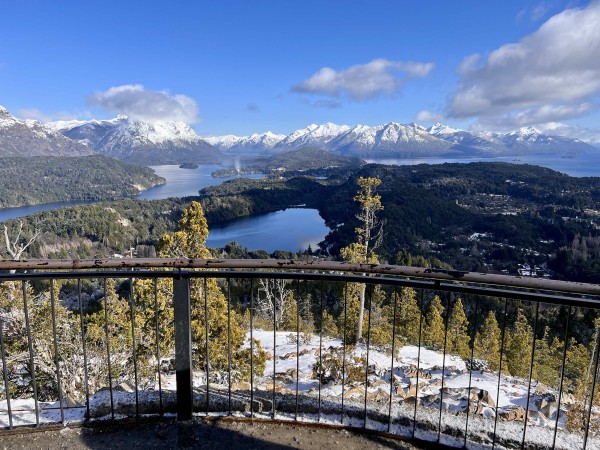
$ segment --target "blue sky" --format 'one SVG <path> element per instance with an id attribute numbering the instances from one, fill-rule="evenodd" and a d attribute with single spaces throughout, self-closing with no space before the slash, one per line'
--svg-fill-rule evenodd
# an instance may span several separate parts
<path id="1" fill-rule="evenodd" d="M 562 134 L 599 138 L 600 56 L 600 3 L 596 1 L 394 1 L 390 0 L 350 1 L 265 1 L 259 0 L 178 2 L 138 1 L 117 2 L 17 1 L 1 0 L 0 31 L 0 104 L 19 117 L 46 120 L 81 118 L 110 118 L 120 113 L 147 120 L 182 120 L 189 123 L 202 135 L 245 134 L 270 131 L 286 134 L 312 123 L 364 124 L 376 125 L 394 121 L 404 123 L 415 121 L 427 125 L 438 120 L 453 126 L 502 130 L 532 125 Z"/>

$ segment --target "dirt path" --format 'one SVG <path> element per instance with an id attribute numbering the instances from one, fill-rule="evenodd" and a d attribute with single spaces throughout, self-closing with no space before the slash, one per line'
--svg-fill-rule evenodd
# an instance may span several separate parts
<path id="1" fill-rule="evenodd" d="M 103 427 L 95 426 L 91 428 L 86 427 L 64 428 L 45 431 L 0 433 L 0 449 L 155 449 L 189 448 L 207 450 L 242 449 L 253 450 L 295 449 L 326 450 L 398 449 L 413 450 L 420 448 L 433 448 L 429 446 L 417 447 L 404 442 L 366 433 L 357 433 L 341 429 L 321 428 L 314 428 L 297 424 L 216 420 L 196 419 L 190 422 L 178 423 L 170 421 L 122 424 Z"/>

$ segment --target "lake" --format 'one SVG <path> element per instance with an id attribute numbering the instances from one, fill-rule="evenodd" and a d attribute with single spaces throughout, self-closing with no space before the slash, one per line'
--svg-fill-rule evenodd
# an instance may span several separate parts
<path id="1" fill-rule="evenodd" d="M 236 241 L 243 247 L 253 250 L 263 249 L 270 253 L 276 250 L 297 251 L 306 249 L 310 245 L 316 250 L 318 242 L 322 241 L 329 231 L 316 209 L 290 208 L 282 211 L 241 219 L 222 225 L 211 225 L 207 245 L 211 247 L 222 247 L 227 243 Z M 166 184 L 152 188 L 142 193 L 138 198 L 146 200 L 154 200 L 173 197 L 195 196 L 203 188 L 221 183 L 237 177 L 213 178 L 210 174 L 221 166 L 215 165 L 204 165 L 194 169 L 182 169 L 175 165 L 152 166 L 156 173 L 167 180 Z M 0 222 L 40 212 L 85 203 L 84 202 L 61 202 L 15 208 L 0 209 Z M 260 174 L 241 176 L 247 178 L 263 178 Z"/>
<path id="2" fill-rule="evenodd" d="M 571 176 L 580 177 L 600 176 L 600 150 L 595 154 L 591 154 L 578 156 L 571 158 L 563 158 L 559 156 L 549 155 L 535 155 L 504 157 L 487 158 L 481 157 L 457 158 L 418 158 L 396 159 L 371 159 L 365 160 L 369 163 L 392 165 L 440 164 L 447 163 L 495 162 L 505 162 L 517 164 L 525 164 L 536 165 L 549 168 L 567 174 Z"/>
<path id="3" fill-rule="evenodd" d="M 210 175 L 216 170 L 223 167 L 219 165 L 200 165 L 195 169 L 183 169 L 176 165 L 164 165 L 162 166 L 151 166 L 157 175 L 161 176 L 167 180 L 166 184 L 154 187 L 144 192 L 138 196 L 139 199 L 148 200 L 153 200 L 174 197 L 196 196 L 201 189 L 221 183 L 236 178 L 249 178 L 258 179 L 264 176 L 260 174 L 255 174 L 216 178 Z"/>
<path id="4" fill-rule="evenodd" d="M 154 200 L 175 197 L 195 196 L 203 188 L 221 183 L 239 177 L 212 178 L 211 173 L 222 167 L 218 165 L 202 165 L 195 169 L 183 169 L 176 165 L 166 165 L 164 166 L 152 166 L 156 173 L 166 179 L 167 183 L 150 189 L 140 194 L 137 198 L 145 200 Z M 74 201 L 67 201 L 65 202 L 59 202 L 11 208 L 0 209 L 0 222 L 41 212 L 58 208 L 83 204 L 95 203 L 94 202 Z M 264 175 L 257 174 L 240 176 L 248 178 L 260 178 Z"/>
<path id="5" fill-rule="evenodd" d="M 316 209 L 289 208 L 285 210 L 241 219 L 219 226 L 213 225 L 209 226 L 209 236 L 207 242 L 207 247 L 219 248 L 230 242 L 235 241 L 249 250 L 264 250 L 270 253 L 276 250 L 284 250 L 295 252 L 306 249 L 309 245 L 314 249 L 318 249 L 318 243 L 323 240 L 330 231 Z"/>

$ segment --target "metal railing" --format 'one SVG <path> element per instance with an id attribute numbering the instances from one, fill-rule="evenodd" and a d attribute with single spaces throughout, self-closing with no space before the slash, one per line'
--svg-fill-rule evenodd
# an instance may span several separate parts
<path id="1" fill-rule="evenodd" d="M 600 334 L 592 325 L 600 307 L 600 286 L 536 279 L 397 266 L 315 261 L 145 259 L 113 260 L 60 260 L 0 261 L 0 280 L 0 347 L 3 382 L 0 387 L 0 426 L 7 428 L 106 418 L 176 415 L 182 421 L 198 414 L 314 422 L 373 430 L 401 437 L 461 447 L 599 448 L 600 394 L 597 387 Z M 362 286 L 366 286 L 364 336 L 356 339 L 357 300 Z M 497 335 L 482 332 L 491 313 L 497 320 Z M 279 280 L 269 288 L 266 280 Z"/>

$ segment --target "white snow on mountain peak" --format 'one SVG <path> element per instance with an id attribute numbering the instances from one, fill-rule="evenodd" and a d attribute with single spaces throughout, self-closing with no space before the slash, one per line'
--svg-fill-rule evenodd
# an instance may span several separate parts
<path id="1" fill-rule="evenodd" d="M 127 122 L 122 122 L 121 126 L 128 129 L 130 134 L 139 139 L 144 139 L 153 144 L 159 144 L 171 141 L 197 141 L 201 139 L 192 128 L 182 122 L 145 122 L 128 120 Z"/>
<path id="2" fill-rule="evenodd" d="M 427 130 L 430 134 L 438 136 L 452 134 L 462 131 L 462 130 L 450 127 L 446 125 L 444 125 L 438 122 L 432 126 Z"/>
<path id="3" fill-rule="evenodd" d="M 514 135 L 519 135 L 523 136 L 538 135 L 543 133 L 538 129 L 534 127 L 530 126 L 528 127 L 522 127 L 517 130 L 513 131 L 507 134 Z"/>

